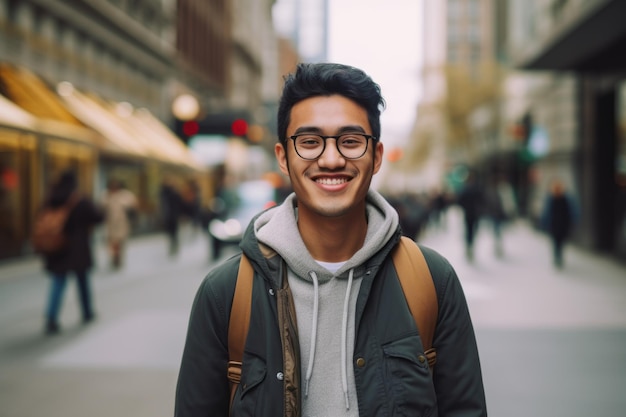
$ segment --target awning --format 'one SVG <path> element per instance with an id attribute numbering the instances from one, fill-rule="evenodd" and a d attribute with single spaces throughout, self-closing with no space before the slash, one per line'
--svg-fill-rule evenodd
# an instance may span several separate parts
<path id="1" fill-rule="evenodd" d="M 57 121 L 38 118 L 23 109 L 4 96 L 0 95 L 0 125 L 2 126 L 36 134 L 41 134 L 58 138 L 62 138 L 91 145 L 97 143 L 99 139 L 93 131 L 79 126 Z"/>
<path id="2" fill-rule="evenodd" d="M 2 95 L 0 93 L 0 125 L 26 130 L 31 130 L 35 129 L 36 122 L 36 118 L 32 115 L 24 110 Z"/>
<path id="3" fill-rule="evenodd" d="M 87 97 L 73 88 L 64 92 L 61 96 L 67 107 L 78 119 L 102 135 L 107 140 L 100 149 L 106 152 L 117 154 L 127 154 L 131 156 L 143 157 L 148 156 L 147 148 L 142 145 L 140 141 L 133 137 L 121 126 L 116 121 L 113 116 Z"/>
<path id="4" fill-rule="evenodd" d="M 200 165 L 195 161 L 191 153 L 169 129 L 144 109 L 136 110 L 130 104 L 108 101 L 92 94 L 85 94 L 74 88 L 65 92 L 61 95 L 73 113 L 83 122 L 99 132 L 111 142 L 115 147 L 124 149 L 127 153 L 145 157 L 176 165 L 182 165 L 194 169 L 201 169 Z"/>
<path id="5" fill-rule="evenodd" d="M 0 63 L 0 82 L 7 95 L 4 107 L 12 107 L 0 116 L 0 122 L 6 125 L 92 144 L 105 154 L 147 158 L 167 163 L 199 170 L 203 169 L 186 146 L 161 122 L 146 110 L 136 110 L 130 104 L 107 101 L 93 94 L 83 93 L 67 82 L 62 82 L 56 88 L 52 88 L 36 75 L 24 68 L 6 63 Z"/>
<path id="6" fill-rule="evenodd" d="M 69 112 L 52 89 L 39 77 L 30 71 L 24 68 L 6 63 L 0 63 L 0 79 L 2 79 L 3 87 L 6 91 L 5 94 L 10 100 L 29 113 L 38 118 L 52 120 L 78 126 L 85 127 L 82 123 Z"/>
<path id="7" fill-rule="evenodd" d="M 540 42 L 533 42 L 528 44 L 526 49 L 515 59 L 517 68 L 531 70 L 565 70 L 569 71 L 620 70 L 626 69 L 626 55 L 623 51 L 626 47 L 626 0 L 589 0 L 579 3 L 579 7 L 575 12 L 563 17 Z"/>
<path id="8" fill-rule="evenodd" d="M 135 109 L 128 103 L 121 103 L 102 100 L 92 96 L 89 97 L 96 101 L 117 118 L 120 123 L 143 143 L 156 158 L 175 164 L 185 165 L 191 168 L 197 169 L 201 166 L 196 162 L 188 148 L 160 121 L 155 117 L 146 109 Z"/>
<path id="9" fill-rule="evenodd" d="M 175 134 L 148 110 L 143 108 L 134 111 L 133 116 L 136 121 L 138 126 L 147 133 L 158 143 L 154 143 L 161 148 L 163 152 L 175 161 L 185 164 L 194 169 L 202 169 L 202 165 L 195 158 L 187 146 L 185 146 Z"/>
<path id="10" fill-rule="evenodd" d="M 26 69 L 5 63 L 0 63 L 0 80 L 7 96 L 0 95 L 0 123 L 5 126 L 16 128 L 32 132 L 80 142 L 98 147 L 104 141 L 95 132 L 84 125 L 70 113 L 55 93 L 38 77 Z"/>

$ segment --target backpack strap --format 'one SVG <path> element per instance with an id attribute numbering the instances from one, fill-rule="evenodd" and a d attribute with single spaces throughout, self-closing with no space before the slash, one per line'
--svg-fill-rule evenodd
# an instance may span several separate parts
<path id="1" fill-rule="evenodd" d="M 237 387 L 241 379 L 241 371 L 245 342 L 248 332 L 251 310 L 253 279 L 253 268 L 248 258 L 242 252 L 238 273 L 233 302 L 231 308 L 231 313 L 229 322 L 228 343 L 229 356 L 228 369 L 228 376 L 231 386 L 231 397 L 230 404 L 232 404 Z"/>
<path id="2" fill-rule="evenodd" d="M 430 368 L 432 369 L 436 362 L 436 349 L 432 345 L 438 313 L 437 295 L 430 271 L 422 252 L 417 244 L 407 237 L 403 236 L 393 252 L 392 257 L 407 302 L 419 331 Z"/>

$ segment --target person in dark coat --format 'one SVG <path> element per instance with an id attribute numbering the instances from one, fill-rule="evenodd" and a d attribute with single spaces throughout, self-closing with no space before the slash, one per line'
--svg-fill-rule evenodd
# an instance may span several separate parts
<path id="1" fill-rule="evenodd" d="M 169 255 L 173 256 L 177 254 L 179 249 L 179 222 L 183 203 L 179 192 L 171 179 L 167 178 L 163 181 L 160 191 L 160 199 L 162 214 L 162 220 L 164 229 L 168 238 L 169 246 Z"/>
<path id="2" fill-rule="evenodd" d="M 548 232 L 552 242 L 553 252 L 553 265 L 559 269 L 563 267 L 563 251 L 564 245 L 571 232 L 576 219 L 576 208 L 572 199 L 566 192 L 565 187 L 561 180 L 557 179 L 551 183 L 549 194 L 546 197 L 543 210 L 541 222 L 544 230 Z"/>
<path id="3" fill-rule="evenodd" d="M 61 308 L 68 276 L 71 271 L 76 277 L 83 322 L 90 322 L 94 317 L 89 280 L 89 271 L 93 265 L 93 257 L 91 243 L 91 234 L 93 227 L 104 219 L 104 214 L 89 198 L 79 194 L 77 188 L 77 177 L 73 171 L 65 171 L 53 186 L 44 206 L 58 207 L 67 203 L 72 199 L 76 200 L 67 218 L 64 230 L 68 239 L 68 245 L 61 251 L 44 255 L 44 261 L 45 269 L 49 272 L 51 280 L 49 296 L 46 311 L 46 319 L 45 330 L 47 334 L 54 334 L 60 331 L 58 318 Z"/>
<path id="4" fill-rule="evenodd" d="M 465 236 L 464 234 L 466 255 L 467 260 L 471 262 L 474 258 L 474 243 L 480 219 L 484 209 L 485 199 L 484 193 L 480 186 L 476 181 L 474 174 L 470 173 L 463 188 L 459 193 L 457 198 L 457 202 L 464 214 Z"/>

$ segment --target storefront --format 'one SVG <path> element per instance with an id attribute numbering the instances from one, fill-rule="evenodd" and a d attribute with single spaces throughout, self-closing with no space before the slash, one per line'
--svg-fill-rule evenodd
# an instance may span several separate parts
<path id="1" fill-rule="evenodd" d="M 96 149 L 90 138 L 90 131 L 59 122 L 51 122 L 39 120 L 0 95 L 0 259 L 17 256 L 30 251 L 29 238 L 33 218 L 45 197 L 51 182 L 64 170 L 70 168 L 75 169 L 79 174 L 79 185 L 82 192 L 89 194 L 93 193 L 93 174 L 97 156 Z"/>
<path id="2" fill-rule="evenodd" d="M 518 63 L 520 69 L 535 71 L 550 71 L 554 74 L 573 77 L 575 82 L 574 98 L 562 97 L 552 108 L 564 108 L 574 103 L 573 118 L 577 126 L 571 137 L 571 144 L 552 159 L 573 172 L 581 209 L 581 217 L 577 229 L 576 242 L 582 245 L 603 252 L 615 254 L 619 259 L 626 260 L 626 143 L 625 135 L 626 115 L 626 56 L 623 52 L 626 47 L 626 26 L 623 19 L 626 14 L 626 2 L 619 0 L 592 0 L 583 2 L 559 2 L 563 8 L 542 42 L 529 43 L 530 52 Z M 537 162 L 537 171 L 549 172 L 548 157 L 545 161 Z"/>
<path id="3" fill-rule="evenodd" d="M 0 259 L 32 252 L 28 240 L 34 215 L 44 198 L 50 184 L 64 169 L 72 168 L 78 173 L 81 190 L 96 200 L 100 198 L 109 179 L 114 178 L 122 181 L 139 198 L 140 206 L 135 232 L 153 231 L 159 228 L 159 189 L 165 177 L 170 176 L 179 180 L 181 186 L 190 179 L 207 184 L 211 182 L 207 172 L 193 158 L 188 150 L 168 128 L 146 110 L 134 109 L 127 103 L 115 103 L 79 91 L 64 81 L 53 88 L 30 71 L 7 64 L 0 64 Z"/>

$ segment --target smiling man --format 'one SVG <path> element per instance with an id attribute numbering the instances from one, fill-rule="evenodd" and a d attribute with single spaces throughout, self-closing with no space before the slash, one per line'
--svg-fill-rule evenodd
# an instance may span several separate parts
<path id="1" fill-rule="evenodd" d="M 279 141 L 274 149 L 281 171 L 289 177 L 294 191 L 282 204 L 258 214 L 251 222 L 240 245 L 254 269 L 250 325 L 245 344 L 240 383 L 231 399 L 228 376 L 228 335 L 230 314 L 240 257 L 235 256 L 213 269 L 205 278 L 194 300 L 176 394 L 176 416 L 404 416 L 487 416 L 476 341 L 464 294 L 453 268 L 439 253 L 421 246 L 435 285 L 439 310 L 432 344 L 437 348 L 437 365 L 433 369 L 424 361 L 425 349 L 398 279 L 391 255 L 401 236 L 397 212 L 369 185 L 382 164 L 384 147 L 380 139 L 380 113 L 385 104 L 378 85 L 360 69 L 338 64 L 300 64 L 294 74 L 287 76 L 278 112 Z"/>

